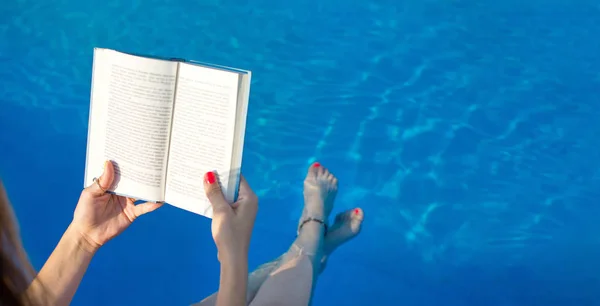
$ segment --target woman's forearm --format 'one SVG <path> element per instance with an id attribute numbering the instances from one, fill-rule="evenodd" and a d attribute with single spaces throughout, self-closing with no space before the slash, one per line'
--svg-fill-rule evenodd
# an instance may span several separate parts
<path id="1" fill-rule="evenodd" d="M 34 280 L 28 291 L 29 296 L 33 296 L 37 300 L 45 305 L 69 305 L 87 269 L 92 258 L 97 250 L 93 245 L 89 244 L 72 223 L 67 229 L 56 247 Z"/>
<path id="2" fill-rule="evenodd" d="M 246 301 L 248 274 L 248 263 L 246 258 L 241 259 L 234 259 L 226 260 L 221 263 L 221 270 L 219 290 L 217 296 L 216 306 L 246 306 Z"/>

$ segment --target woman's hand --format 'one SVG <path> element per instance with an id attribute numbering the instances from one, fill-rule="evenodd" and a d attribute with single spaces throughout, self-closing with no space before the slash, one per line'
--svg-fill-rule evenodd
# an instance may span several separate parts
<path id="1" fill-rule="evenodd" d="M 148 202 L 136 205 L 134 204 L 135 199 L 109 194 L 105 192 L 113 184 L 114 176 L 114 167 L 111 161 L 107 161 L 104 166 L 104 171 L 100 178 L 82 191 L 80 198 L 75 211 L 72 225 L 83 237 L 90 247 L 97 249 L 104 244 L 121 233 L 138 217 L 149 212 L 151 212 L 162 206 L 163 203 L 156 203 Z"/>
<path id="2" fill-rule="evenodd" d="M 240 177 L 238 200 L 235 203 L 231 204 L 226 201 L 214 172 L 209 172 L 205 174 L 204 183 L 206 194 L 213 208 L 212 230 L 213 238 L 216 244 L 219 254 L 219 261 L 235 262 L 239 260 L 246 261 L 247 259 L 250 240 L 258 208 L 258 198 L 252 190 L 243 176 Z"/>

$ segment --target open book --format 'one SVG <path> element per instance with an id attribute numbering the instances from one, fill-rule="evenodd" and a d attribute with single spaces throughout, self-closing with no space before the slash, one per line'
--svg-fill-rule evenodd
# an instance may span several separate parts
<path id="1" fill-rule="evenodd" d="M 211 218 L 212 208 L 205 195 L 203 184 L 204 173 L 215 170 L 219 175 L 220 182 L 227 201 L 232 202 L 237 198 L 245 131 L 251 73 L 248 71 L 175 59 L 171 60 L 132 55 L 107 49 L 95 48 L 94 53 L 85 176 L 84 186 L 93 185 L 93 178 L 100 176 L 105 161 L 110 160 L 115 164 L 116 176 L 114 184 L 108 188 L 113 193 L 148 201 L 163 201 L 174 206 Z"/>

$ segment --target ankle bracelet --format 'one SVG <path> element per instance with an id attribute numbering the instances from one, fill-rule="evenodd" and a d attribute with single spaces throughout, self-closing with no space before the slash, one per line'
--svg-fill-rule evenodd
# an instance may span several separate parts
<path id="1" fill-rule="evenodd" d="M 324 236 L 326 236 L 327 235 L 328 227 L 324 220 L 316 218 L 310 217 L 308 217 L 302 221 L 298 228 L 297 234 L 299 235 L 301 228 L 307 223 L 313 221 L 322 224 L 324 227 Z"/>

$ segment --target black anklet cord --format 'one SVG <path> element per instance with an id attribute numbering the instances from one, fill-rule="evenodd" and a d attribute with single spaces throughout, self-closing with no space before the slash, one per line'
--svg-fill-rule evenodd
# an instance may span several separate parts
<path id="1" fill-rule="evenodd" d="M 324 236 L 328 235 L 327 234 L 328 229 L 328 225 L 324 222 L 326 221 L 319 219 L 310 217 L 302 221 L 298 229 L 298 236 L 301 229 L 304 225 L 305 224 L 312 221 L 320 223 L 324 226 Z"/>

